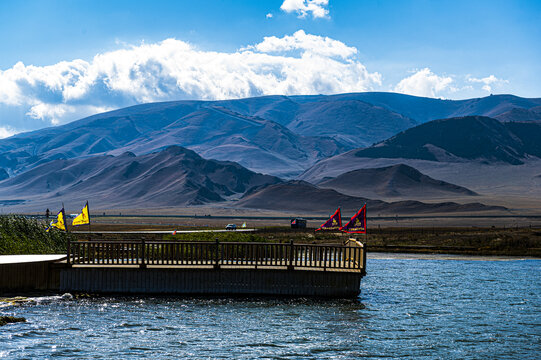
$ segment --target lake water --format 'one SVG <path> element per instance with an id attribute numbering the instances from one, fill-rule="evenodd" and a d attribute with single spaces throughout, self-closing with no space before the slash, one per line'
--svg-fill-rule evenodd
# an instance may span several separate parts
<path id="1" fill-rule="evenodd" d="M 541 260 L 488 261 L 397 258 L 390 259 L 381 256 L 368 260 L 368 275 L 363 279 L 361 296 L 356 300 L 265 299 L 224 299 L 157 297 L 111 297 L 64 299 L 55 296 L 38 298 L 22 305 L 0 308 L 0 314 L 26 317 L 28 322 L 0 327 L 0 358 L 59 358 L 66 357 L 111 359 L 143 357 L 163 358 L 254 359 L 345 359 L 364 358 L 465 359 L 530 359 L 541 358 Z"/>

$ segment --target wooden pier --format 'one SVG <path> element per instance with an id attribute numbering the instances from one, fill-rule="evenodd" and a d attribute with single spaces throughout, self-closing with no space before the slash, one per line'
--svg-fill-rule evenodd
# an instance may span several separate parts
<path id="1" fill-rule="evenodd" d="M 351 242 L 347 245 L 328 245 L 251 242 L 204 242 L 150 241 L 149 240 L 79 241 L 68 243 L 67 256 L 63 262 L 51 264 L 49 278 L 58 275 L 58 282 L 48 281 L 59 285 L 57 291 L 68 292 L 141 294 L 243 295 L 313 296 L 332 297 L 357 297 L 360 291 L 360 282 L 366 271 L 366 248 L 358 242 Z"/>

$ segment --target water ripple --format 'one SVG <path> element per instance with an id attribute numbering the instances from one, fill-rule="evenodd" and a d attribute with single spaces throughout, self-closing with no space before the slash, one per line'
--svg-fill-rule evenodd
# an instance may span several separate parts
<path id="1" fill-rule="evenodd" d="M 0 328 L 0 358 L 94 358 L 98 359 L 148 357 L 161 358 L 262 359 L 335 359 L 411 357 L 416 359 L 509 358 L 535 358 L 541 351 L 541 260 L 507 261 L 490 261 L 411 259 L 368 259 L 369 275 L 362 281 L 362 296 L 355 300 L 271 299 L 156 297 L 88 297 L 52 296 L 12 301 L 18 305 L 0 308 L 0 315 L 26 316 L 28 322 L 8 325 Z"/>

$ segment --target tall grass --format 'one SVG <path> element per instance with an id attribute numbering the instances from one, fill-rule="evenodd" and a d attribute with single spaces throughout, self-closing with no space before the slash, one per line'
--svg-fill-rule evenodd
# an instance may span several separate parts
<path id="1" fill-rule="evenodd" d="M 213 233 L 181 233 L 174 235 L 165 235 L 163 240 L 167 240 L 186 241 L 188 242 L 193 241 L 214 241 L 217 239 L 221 242 L 263 242 L 267 241 L 265 238 L 259 235 L 251 233 L 247 233 L 232 231 L 227 232 Z"/>
<path id="2" fill-rule="evenodd" d="M 50 232 L 46 232 L 46 224 L 37 220 L 15 215 L 0 215 L 0 255 L 33 254 L 51 254 L 55 253 L 60 254 L 65 253 L 67 249 L 67 240 L 71 235 L 53 228 Z"/>

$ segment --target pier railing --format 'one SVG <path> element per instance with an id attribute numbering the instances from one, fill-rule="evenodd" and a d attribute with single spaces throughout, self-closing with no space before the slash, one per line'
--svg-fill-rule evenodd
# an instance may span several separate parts
<path id="1" fill-rule="evenodd" d="M 68 243 L 67 259 L 68 265 L 119 266 L 138 266 L 143 268 L 149 266 L 176 266 L 199 267 L 240 267 L 263 268 L 278 267 L 290 269 L 301 268 L 312 268 L 324 270 L 334 270 L 359 271 L 364 273 L 366 262 L 366 248 L 361 246 L 325 245 L 284 243 L 210 242 L 149 241 L 141 240 L 132 240 L 130 241 L 77 241 Z"/>

